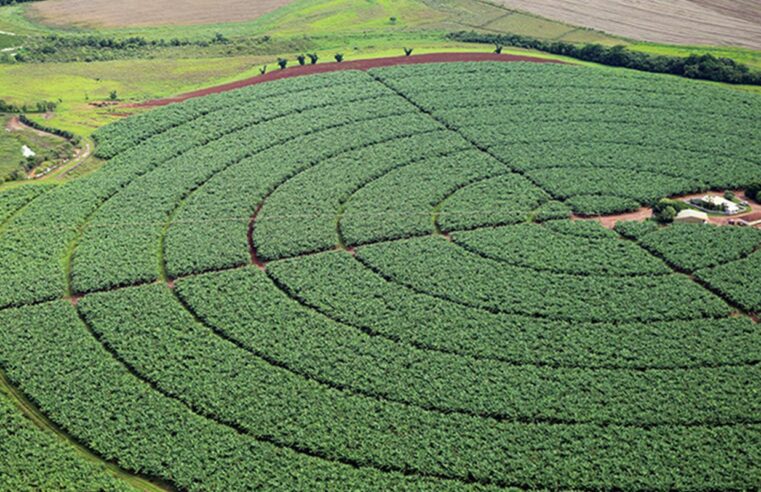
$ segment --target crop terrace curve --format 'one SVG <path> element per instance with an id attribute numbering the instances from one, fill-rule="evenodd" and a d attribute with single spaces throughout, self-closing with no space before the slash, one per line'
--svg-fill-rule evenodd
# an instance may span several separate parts
<path id="1" fill-rule="evenodd" d="M 173 105 L 105 128 L 99 135 L 99 150 L 111 159 L 101 172 L 16 205 L 0 232 L 0 323 L 0 365 L 10 380 L 54 422 L 95 453 L 112 458 L 125 469 L 164 479 L 183 490 L 233 490 L 254 487 L 374 489 L 378 488 L 648 489 L 739 490 L 750 487 L 758 473 L 761 401 L 752 389 L 761 372 L 761 334 L 754 319 L 761 300 L 726 283 L 726 269 L 752 273 L 761 239 L 749 232 L 726 238 L 722 260 L 685 275 L 684 258 L 671 250 L 670 229 L 612 232 L 590 223 L 569 222 L 570 214 L 610 214 L 666 196 L 720 187 L 740 188 L 759 175 L 759 130 L 746 123 L 761 116 L 759 98 L 673 78 L 554 65 L 463 62 L 351 70 L 279 81 Z"/>

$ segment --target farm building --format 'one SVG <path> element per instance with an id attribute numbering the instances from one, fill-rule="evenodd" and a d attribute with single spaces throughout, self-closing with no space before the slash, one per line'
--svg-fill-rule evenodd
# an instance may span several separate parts
<path id="1" fill-rule="evenodd" d="M 687 209 L 679 212 L 674 221 L 674 222 L 679 223 L 704 223 L 708 222 L 708 215 L 704 212 L 693 210 Z"/>
<path id="2" fill-rule="evenodd" d="M 735 214 L 740 213 L 741 209 L 739 205 L 723 197 L 718 196 L 714 195 L 706 195 L 700 199 L 700 203 L 701 202 L 719 210 L 723 210 L 726 214 Z"/>

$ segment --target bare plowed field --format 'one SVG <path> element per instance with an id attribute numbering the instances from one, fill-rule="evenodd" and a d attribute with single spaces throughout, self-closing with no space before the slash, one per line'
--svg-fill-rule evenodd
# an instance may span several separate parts
<path id="1" fill-rule="evenodd" d="M 549 18 L 604 31 L 610 33 L 647 41 L 682 44 L 731 45 L 748 47 L 757 49 L 761 48 L 761 1 L 756 0 L 546 0 L 497 0 L 504 6 L 529 12 Z"/>
<path id="2" fill-rule="evenodd" d="M 51 0 L 35 3 L 30 9 L 33 16 L 48 24 L 61 25 L 73 25 L 109 27 L 144 26 L 206 24 L 247 21 L 255 18 L 288 4 L 291 0 L 220 0 L 212 3 L 202 0 L 178 0 L 168 1 L 132 0 L 127 4 L 105 0 Z"/>

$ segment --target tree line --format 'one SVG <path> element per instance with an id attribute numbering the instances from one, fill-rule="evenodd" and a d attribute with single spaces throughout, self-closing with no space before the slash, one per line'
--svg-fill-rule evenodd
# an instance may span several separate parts
<path id="1" fill-rule="evenodd" d="M 58 136 L 70 141 L 74 144 L 78 144 L 82 139 L 69 131 L 46 126 L 29 119 L 25 114 L 21 114 L 18 119 L 25 125 L 38 130 Z"/>
<path id="2" fill-rule="evenodd" d="M 448 34 L 449 39 L 464 42 L 495 44 L 499 53 L 503 45 L 537 50 L 606 65 L 627 68 L 649 72 L 671 74 L 689 78 L 736 84 L 761 85 L 761 72 L 750 70 L 748 66 L 728 58 L 721 58 L 708 54 L 698 55 L 694 54 L 684 57 L 657 55 L 632 51 L 621 45 L 609 47 L 598 44 L 588 44 L 580 45 L 559 41 L 547 41 L 527 36 L 512 34 L 488 34 L 462 31 Z"/>
<path id="3" fill-rule="evenodd" d="M 37 113 L 54 112 L 58 106 L 58 102 L 48 101 L 40 101 L 31 105 L 26 103 L 19 105 L 10 103 L 0 98 L 0 113 Z"/>

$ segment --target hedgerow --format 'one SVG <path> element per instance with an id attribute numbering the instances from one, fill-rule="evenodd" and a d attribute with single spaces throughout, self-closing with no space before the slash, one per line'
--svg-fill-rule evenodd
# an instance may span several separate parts
<path id="1" fill-rule="evenodd" d="M 608 214 L 653 203 L 674 193 L 751 185 L 761 173 L 758 97 L 669 78 L 563 66 L 475 63 L 408 66 L 305 77 L 192 100 L 122 121 L 97 132 L 98 150 L 111 159 L 98 173 L 39 193 L 0 194 L 0 367 L 13 385 L 71 438 L 123 470 L 165 481 L 179 490 L 500 490 L 746 490 L 758 484 L 761 401 L 753 388 L 760 375 L 761 337 L 752 314 L 759 310 L 757 234 L 752 231 L 621 222 L 613 231 L 570 214 Z M 0 473 L 12 473 L 23 490 L 14 462 L 0 460 Z"/>
<path id="2" fill-rule="evenodd" d="M 761 85 L 761 72 L 751 70 L 747 65 L 726 57 L 718 58 L 711 54 L 691 54 L 685 57 L 669 56 L 631 51 L 624 45 L 608 46 L 593 43 L 580 45 L 559 41 L 549 41 L 518 34 L 498 34 L 461 31 L 449 34 L 449 38 L 458 41 L 514 46 L 522 48 L 534 49 L 617 67 L 624 67 L 648 72 L 672 74 L 684 77 L 730 83 Z"/>

